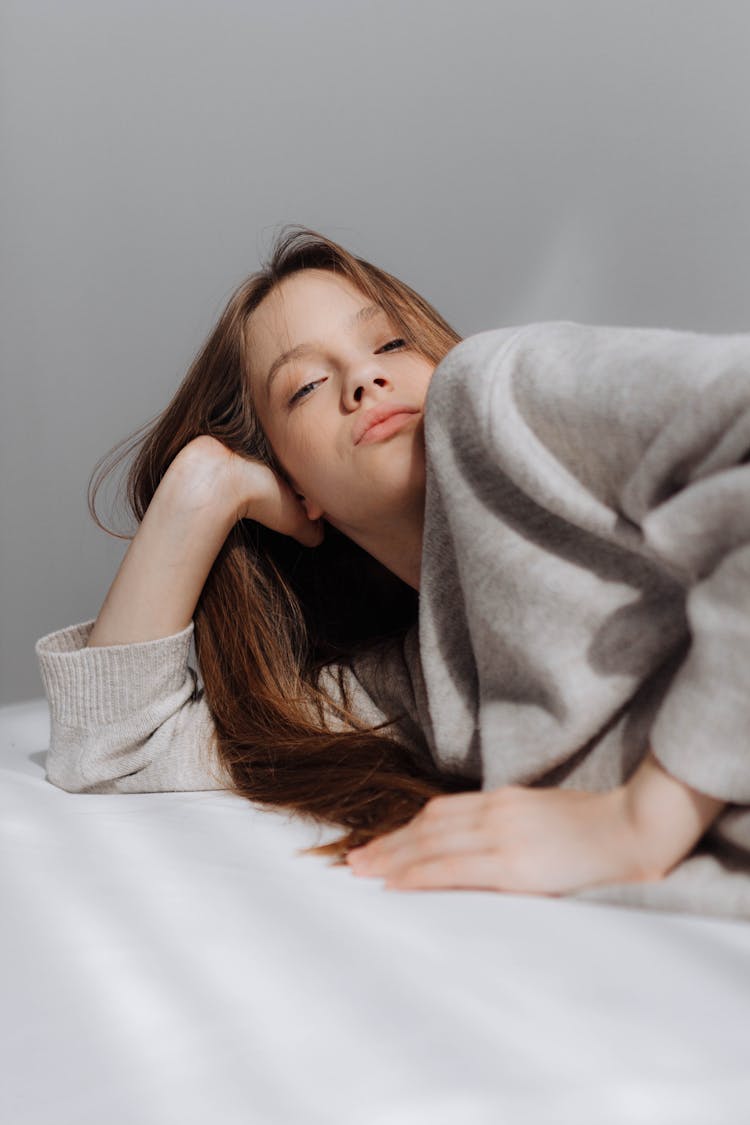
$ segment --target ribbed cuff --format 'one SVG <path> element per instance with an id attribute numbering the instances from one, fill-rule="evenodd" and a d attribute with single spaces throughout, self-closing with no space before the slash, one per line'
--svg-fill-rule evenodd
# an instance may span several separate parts
<path id="1" fill-rule="evenodd" d="M 192 620 L 182 631 L 167 637 L 141 642 L 103 646 L 86 647 L 96 618 L 45 635 L 36 641 L 35 650 L 45 691 L 52 714 L 59 723 L 76 727 L 96 726 L 117 721 L 158 701 L 184 684 L 194 624 Z"/>

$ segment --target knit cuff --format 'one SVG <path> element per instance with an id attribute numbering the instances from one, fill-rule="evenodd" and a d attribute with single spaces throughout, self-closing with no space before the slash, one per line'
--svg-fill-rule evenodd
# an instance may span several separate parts
<path id="1" fill-rule="evenodd" d="M 183 686 L 188 675 L 187 664 L 194 627 L 192 619 L 183 630 L 167 637 L 133 643 L 86 647 L 96 618 L 46 634 L 35 642 L 35 649 L 42 680 L 52 715 L 57 722 L 68 726 L 85 727 L 105 725 L 142 711 Z"/>

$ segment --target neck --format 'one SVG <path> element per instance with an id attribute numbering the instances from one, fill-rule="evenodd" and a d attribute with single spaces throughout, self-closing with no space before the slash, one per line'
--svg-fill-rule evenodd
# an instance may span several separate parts
<path id="1" fill-rule="evenodd" d="M 389 519 L 386 532 L 381 525 L 375 533 L 359 530 L 355 532 L 342 528 L 349 537 L 403 581 L 419 592 L 423 541 L 424 513 L 424 496 L 422 495 L 415 508 L 400 513 L 398 517 Z"/>
<path id="2" fill-rule="evenodd" d="M 397 543 L 392 541 L 381 543 L 374 549 L 365 548 L 386 567 L 412 588 L 419 591 L 423 540 L 423 520 L 420 520 L 418 525 L 412 525 Z"/>

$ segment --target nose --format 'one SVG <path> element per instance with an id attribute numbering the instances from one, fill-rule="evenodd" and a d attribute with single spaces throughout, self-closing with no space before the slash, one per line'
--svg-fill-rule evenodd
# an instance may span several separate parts
<path id="1" fill-rule="evenodd" d="M 381 371 L 370 367 L 366 370 L 360 365 L 349 373 L 345 379 L 344 392 L 348 407 L 357 407 L 372 388 L 382 388 L 388 386 L 389 380 Z"/>

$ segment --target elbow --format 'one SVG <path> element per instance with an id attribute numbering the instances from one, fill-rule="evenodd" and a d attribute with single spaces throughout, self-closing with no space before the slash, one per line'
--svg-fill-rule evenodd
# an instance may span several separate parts
<path id="1" fill-rule="evenodd" d="M 100 793 L 110 793 L 116 791 L 112 781 L 106 780 L 92 780 L 81 767 L 81 763 L 74 763 L 70 759 L 60 758 L 48 751 L 45 767 L 45 780 L 57 788 L 69 793 L 77 794 Z"/>
<path id="2" fill-rule="evenodd" d="M 57 788 L 70 793 L 81 793 L 86 791 L 88 784 L 78 771 L 70 768 L 69 763 L 67 768 L 60 768 L 60 762 L 49 761 L 49 754 L 45 770 L 45 780 Z"/>

